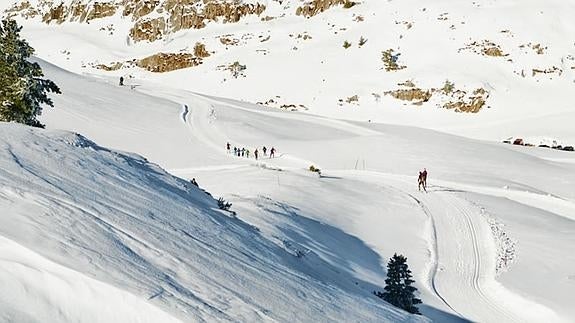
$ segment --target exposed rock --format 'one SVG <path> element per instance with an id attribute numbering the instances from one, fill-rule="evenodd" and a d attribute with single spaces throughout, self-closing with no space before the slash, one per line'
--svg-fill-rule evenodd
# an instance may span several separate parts
<path id="1" fill-rule="evenodd" d="M 205 45 L 203 43 L 197 42 L 194 47 L 194 55 L 199 58 L 205 58 L 210 56 L 210 54 L 206 49 Z"/>
<path id="2" fill-rule="evenodd" d="M 54 21 L 59 24 L 60 24 L 66 20 L 68 14 L 67 9 L 63 4 L 61 4 L 57 6 L 50 9 L 47 13 L 43 15 L 42 21 L 46 23 L 49 23 Z"/>
<path id="3" fill-rule="evenodd" d="M 466 50 L 485 56 L 496 57 L 505 57 L 510 55 L 504 53 L 500 46 L 488 40 L 483 40 L 485 41 L 479 42 L 475 41 L 458 50 L 460 52 Z"/>
<path id="4" fill-rule="evenodd" d="M 201 59 L 193 56 L 192 54 L 186 53 L 159 53 L 136 61 L 136 65 L 149 71 L 158 73 L 167 72 L 190 67 L 196 66 L 202 63 Z"/>
<path id="5" fill-rule="evenodd" d="M 431 90 L 424 90 L 419 88 L 415 88 L 404 89 L 400 89 L 393 91 L 388 91 L 383 93 L 386 95 L 390 95 L 395 98 L 401 100 L 415 102 L 412 104 L 418 105 L 428 101 L 432 96 Z"/>
<path id="6" fill-rule="evenodd" d="M 41 13 L 34 7 L 33 7 L 29 1 L 23 1 L 21 2 L 16 4 L 12 7 L 7 10 L 6 11 L 7 18 L 12 18 L 17 15 L 20 14 L 20 16 L 26 19 L 30 19 L 35 17 L 39 15 Z"/>
<path id="7" fill-rule="evenodd" d="M 231 38 L 227 36 L 223 36 L 219 38 L 220 42 L 224 45 L 228 46 L 229 45 L 235 45 L 239 44 L 239 39 L 233 38 Z"/>
<path id="8" fill-rule="evenodd" d="M 113 2 L 95 2 L 92 4 L 84 4 L 80 2 L 74 2 L 69 6 L 65 6 L 62 2 L 57 6 L 50 8 L 43 16 L 43 22 L 48 23 L 54 22 L 60 24 L 66 21 L 66 20 L 82 22 L 88 22 L 95 19 L 99 19 L 112 16 L 116 13 L 117 7 Z"/>
<path id="9" fill-rule="evenodd" d="M 158 17 L 160 18 L 142 20 L 137 22 L 130 31 L 130 36 L 135 42 L 139 41 L 146 40 L 151 42 L 159 39 L 163 36 L 166 30 L 166 24 L 163 17 Z"/>
<path id="10" fill-rule="evenodd" d="M 102 64 L 98 64 L 94 66 L 95 68 L 100 69 L 106 71 L 113 71 L 121 69 L 124 65 L 123 63 L 119 62 L 115 62 L 108 65 Z"/>
<path id="11" fill-rule="evenodd" d="M 160 1 L 158 0 L 142 0 L 138 1 L 134 0 L 123 0 L 124 9 L 122 15 L 125 16 L 131 16 L 133 21 L 136 21 L 145 16 L 153 12 L 159 5 Z"/>
<path id="12" fill-rule="evenodd" d="M 351 104 L 351 103 L 355 103 L 359 102 L 359 98 L 358 95 L 354 95 L 350 97 L 348 97 L 345 101 L 346 103 Z"/>
<path id="13" fill-rule="evenodd" d="M 353 7 L 356 3 L 352 1 L 346 0 L 313 0 L 301 6 L 296 9 L 296 15 L 303 16 L 307 18 L 311 17 L 323 12 L 328 9 L 334 6 L 341 5 L 345 8 L 349 8 Z"/>
<path id="14" fill-rule="evenodd" d="M 92 8 L 88 12 L 86 20 L 86 22 L 89 22 L 90 20 L 103 18 L 107 17 L 112 16 L 116 13 L 116 7 L 113 3 L 109 3 L 95 2 Z"/>
<path id="15" fill-rule="evenodd" d="M 261 15 L 266 9 L 265 5 L 252 3 L 244 4 L 237 0 L 130 0 L 102 1 L 76 0 L 68 5 L 61 3 L 57 4 L 49 0 L 45 0 L 35 7 L 27 1 L 18 4 L 6 11 L 13 16 L 18 14 L 29 19 L 41 14 L 43 22 L 61 24 L 68 21 L 73 22 L 87 23 L 93 20 L 112 16 L 119 12 L 125 17 L 131 17 L 134 24 L 130 31 L 130 36 L 135 41 L 154 41 L 160 39 L 170 32 L 175 32 L 181 30 L 204 28 L 209 21 L 220 21 L 224 23 L 237 23 L 243 16 L 254 15 Z"/>
<path id="16" fill-rule="evenodd" d="M 459 101 L 453 102 L 448 102 L 442 106 L 447 109 L 452 109 L 456 111 L 456 112 L 477 113 L 483 108 L 486 103 L 486 99 L 489 97 L 489 93 L 483 88 L 479 88 L 473 91 L 473 95 L 468 98 L 467 100 L 463 99 Z"/>
<path id="17" fill-rule="evenodd" d="M 538 69 L 536 68 L 532 69 L 532 76 L 534 77 L 539 74 L 558 74 L 559 76 L 562 74 L 563 70 L 555 66 L 552 66 L 552 67 L 545 69 Z"/>
<path id="18" fill-rule="evenodd" d="M 453 110 L 456 112 L 477 113 L 484 107 L 489 96 L 489 92 L 482 88 L 475 89 L 470 95 L 465 90 L 457 89 L 454 83 L 446 81 L 442 88 L 438 88 L 423 89 L 419 88 L 411 81 L 407 81 L 399 84 L 399 85 L 407 88 L 384 92 L 385 95 L 389 95 L 399 100 L 410 101 L 414 105 L 421 105 L 426 102 L 430 101 L 432 97 L 436 97 L 435 102 L 438 102 L 437 106 L 443 108 Z"/>

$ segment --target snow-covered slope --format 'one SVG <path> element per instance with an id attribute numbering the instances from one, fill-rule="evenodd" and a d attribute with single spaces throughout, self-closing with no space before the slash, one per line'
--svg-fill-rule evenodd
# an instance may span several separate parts
<path id="1" fill-rule="evenodd" d="M 26 26 L 25 33 L 42 58 L 76 72 L 101 74 L 116 79 L 123 74 L 134 85 L 146 80 L 207 94 L 263 103 L 267 105 L 345 119 L 414 125 L 482 139 L 501 140 L 512 136 L 521 137 L 537 144 L 546 139 L 555 139 L 564 145 L 575 145 L 575 136 L 568 121 L 574 118 L 575 46 L 575 23 L 572 17 L 575 12 L 575 0 L 454 1 L 432 0 L 388 1 L 366 0 L 346 9 L 342 1 L 316 0 L 312 1 L 284 0 L 238 1 L 238 6 L 261 4 L 265 11 L 239 10 L 241 19 L 237 22 L 225 13 L 234 12 L 235 4 L 225 10 L 219 4 L 233 1 L 148 1 L 144 7 L 134 11 L 134 1 L 80 1 L 84 6 L 74 12 L 71 1 L 29 1 L 33 10 L 19 2 L 16 17 Z M 153 73 L 135 66 L 134 60 L 160 53 L 191 54 L 190 60 L 201 65 L 166 73 Z M 297 14 L 299 8 L 311 3 L 328 8 L 308 18 Z M 157 36 L 154 42 L 134 38 L 133 29 L 146 30 Z M 235 79 L 227 68 L 235 62 L 247 68 Z M 204 44 L 209 57 L 195 55 L 194 47 L 197 42 Z M 389 72 L 390 60 L 382 61 L 384 51 L 397 58 L 396 66 Z M 203 11 L 207 12 L 204 26 L 193 25 Z M 480 108 L 479 113 L 458 113 L 453 111 Z M 95 67 L 102 64 L 114 70 L 107 72 Z M 107 13 L 102 4 L 109 4 L 114 10 Z M 183 64 L 181 59 L 164 65 Z M 347 49 L 342 46 L 347 41 L 352 45 Z M 359 46 L 361 37 L 367 42 Z M 3 7 L 11 7 L 9 0 Z"/>
<path id="2" fill-rule="evenodd" d="M 0 291 L 0 318 L 10 321 L 42 321 L 55 316 L 61 321 L 337 321 L 425 321 L 393 308 L 371 294 L 384 286 L 386 260 L 396 252 L 406 255 L 423 303 L 420 307 L 425 316 L 439 322 L 570 322 L 575 315 L 570 296 L 575 292 L 575 192 L 575 154 L 556 150 L 506 145 L 494 141 L 515 135 L 536 143 L 555 139 L 564 144 L 574 144 L 573 113 L 574 1 L 365 1 L 348 8 L 339 3 L 308 19 L 296 14 L 303 1 L 260 1 L 266 10 L 242 16 L 237 23 L 207 18 L 205 28 L 179 28 L 189 22 L 176 11 L 145 10 L 123 15 L 133 1 L 114 1 L 115 11 L 100 5 L 111 1 L 82 1 L 89 5 L 63 15 L 52 1 L 41 1 L 50 13 L 50 24 L 41 22 L 42 14 L 18 15 L 48 77 L 62 87 L 63 95 L 54 97 L 56 109 L 46 109 L 41 119 L 50 131 L 31 130 L 14 125 L 0 124 L 0 282 L 19 292 Z M 162 51 L 196 64 L 195 42 L 203 43 L 211 54 L 200 65 L 167 73 L 148 72 L 145 68 L 183 64 L 187 61 L 141 64 L 138 60 Z M 169 21 L 155 42 L 138 41 L 130 30 L 148 18 Z M 237 218 L 218 210 L 214 200 L 182 179 L 196 178 L 202 188 L 233 203 Z M 201 11 L 216 1 L 165 1 L 145 1 L 160 6 L 188 4 Z M 417 191 L 416 174 L 425 166 L 430 172 L 428 194 Z M 225 142 L 252 150 L 252 158 L 235 157 L 225 151 Z M 277 157 L 253 159 L 254 148 L 276 147 Z M 235 79 L 227 67 L 246 65 Z M 81 136 L 55 129 L 77 132 L 112 150 L 100 147 Z M 382 62 L 382 50 L 399 60 Z M 210 8 L 210 16 L 223 14 L 218 6 Z M 322 169 L 322 176 L 308 170 L 311 165 Z M 120 75 L 125 76 L 127 86 L 117 86 Z M 480 107 L 479 113 L 454 112 Z M 0 8 L 12 7 L 8 0 Z"/>
<path id="3" fill-rule="evenodd" d="M 312 253 L 302 258 L 295 257 L 288 250 L 266 239 L 257 229 L 218 210 L 214 199 L 187 182 L 169 175 L 157 166 L 137 156 L 126 155 L 100 147 L 78 135 L 59 131 L 41 131 L 11 124 L 0 124 L 0 161 L 1 167 L 0 220 L 0 278 L 3 288 L 0 294 L 0 316 L 2 321 L 117 322 L 226 321 L 342 321 L 348 318 L 358 321 L 425 321 L 396 310 L 370 295 L 371 291 L 353 284 L 348 277 Z"/>
<path id="4" fill-rule="evenodd" d="M 153 160 L 178 176 L 197 179 L 202 186 L 232 202 L 239 218 L 258 228 L 261 235 L 299 261 L 321 262 L 321 268 L 302 270 L 332 287 L 360 291 L 360 299 L 371 298 L 370 293 L 384 284 L 386 259 L 397 252 L 407 255 L 425 304 L 421 309 L 425 315 L 442 322 L 464 318 L 476 321 L 564 321 L 573 315 L 568 296 L 573 292 L 572 268 L 575 262 L 570 250 L 573 245 L 575 198 L 571 189 L 575 168 L 572 154 L 553 150 L 536 150 L 468 139 L 417 128 L 370 123 L 357 123 L 276 110 L 231 100 L 215 98 L 146 83 L 133 90 L 108 84 L 106 79 L 96 79 L 75 75 L 44 63 L 46 74 L 68 91 L 55 98 L 56 109 L 46 110 L 42 120 L 50 128 L 62 128 L 85 132 L 103 144 L 122 150 L 148 154 Z M 279 158 L 258 160 L 233 157 L 226 153 L 224 147 L 227 140 L 237 147 L 276 146 Z M 423 166 L 431 170 L 430 193 L 425 195 L 417 191 L 414 174 Z M 319 178 L 306 170 L 312 164 L 321 168 L 325 176 Z M 224 312 L 236 318 L 237 305 L 229 305 Z M 301 295 L 282 299 L 289 304 L 301 301 Z M 246 270 L 231 264 L 231 272 Z M 267 293 L 266 299 L 275 303 L 274 296 Z M 546 284 L 529 284 L 533 279 Z M 335 299 L 324 300 L 333 306 Z"/>

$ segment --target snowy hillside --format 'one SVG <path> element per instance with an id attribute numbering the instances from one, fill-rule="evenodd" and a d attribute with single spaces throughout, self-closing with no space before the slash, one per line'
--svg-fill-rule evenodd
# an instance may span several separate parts
<path id="1" fill-rule="evenodd" d="M 575 231 L 573 192 L 575 161 L 569 152 L 534 150 L 472 140 L 422 129 L 370 123 L 354 123 L 261 107 L 224 99 L 213 98 L 155 85 L 142 85 L 135 90 L 109 85 L 105 80 L 82 77 L 43 63 L 47 75 L 67 91 L 55 98 L 56 109 L 46 110 L 43 120 L 49 128 L 79 130 L 113 148 L 145 154 L 174 174 L 186 178 L 195 177 L 202 187 L 232 202 L 239 218 L 255 228 L 248 227 L 213 210 L 214 201 L 198 193 L 184 193 L 183 182 L 166 176 L 171 185 L 160 184 L 139 167 L 116 173 L 118 178 L 105 180 L 111 187 L 86 194 L 87 212 L 125 223 L 129 235 L 143 239 L 155 252 L 130 247 L 128 262 L 134 261 L 131 252 L 170 273 L 144 279 L 144 288 L 137 273 L 149 272 L 149 267 L 127 273 L 114 261 L 95 264 L 96 270 L 82 261 L 61 256 L 63 247 L 33 245 L 28 248 L 54 256 L 55 261 L 110 284 L 148 298 L 166 289 L 165 297 L 153 298 L 159 307 L 179 318 L 213 317 L 231 320 L 245 318 L 307 321 L 328 310 L 337 322 L 348 316 L 367 321 L 394 317 L 370 293 L 384 285 L 386 259 L 398 251 L 408 256 L 424 303 L 422 313 L 440 322 L 466 319 L 485 322 L 508 321 L 565 321 L 574 314 L 568 297 L 573 291 L 573 269 L 575 259 L 570 251 Z M 258 160 L 229 156 L 223 147 L 226 140 L 239 147 L 277 146 L 279 158 Z M 418 193 L 413 175 L 423 164 L 432 171 L 429 194 Z M 134 221 L 167 221 L 173 237 L 134 227 Z M 216 314 L 186 308 L 190 292 L 224 313 Z M 109 172 L 85 162 L 82 148 L 79 172 L 98 168 L 95 179 Z M 216 217 L 221 227 L 206 226 L 212 221 L 192 221 L 191 215 Z M 137 199 L 124 187 L 133 182 L 147 194 Z M 212 246 L 233 246 L 233 251 L 221 252 L 207 248 L 211 255 L 207 261 L 205 244 Z M 187 290 L 176 292 L 164 278 L 170 277 Z M 311 163 L 323 169 L 322 178 L 306 170 Z M 196 230 L 209 241 L 190 239 L 190 230 Z M 175 303 L 168 295 L 187 294 Z M 162 246 L 175 246 L 165 250 L 150 241 L 162 241 Z M 112 278 L 100 272 L 114 267 Z M 189 194 L 202 206 L 189 205 Z M 125 196 L 125 205 L 118 206 L 117 196 Z M 215 295 L 211 284 L 217 280 L 219 293 Z M 177 199 L 163 202 L 162 193 Z M 249 234 L 249 239 L 233 238 L 239 234 Z M 20 142 L 5 134 L 6 142 Z M 55 167 L 48 164 L 40 175 Z M 181 217 L 183 232 L 176 228 Z M 213 270 L 216 261 L 223 272 Z M 61 188 L 66 193 L 80 190 Z M 8 204 L 6 210 L 20 210 Z M 58 232 L 55 238 L 71 234 Z M 228 295 L 232 290 L 240 300 Z M 165 239 L 178 240 L 166 245 Z M 109 160 L 104 164 L 119 167 Z"/>
<path id="2" fill-rule="evenodd" d="M 47 131 L 0 122 L 0 286 L 0 322 L 215 322 L 571 322 L 575 314 L 571 298 L 575 290 L 575 152 L 504 144 L 500 140 L 520 136 L 528 143 L 574 145 L 575 1 L 418 1 L 272 0 L 228 1 L 164 0 L 70 1 L 0 1 L 0 9 L 20 22 L 46 75 L 63 90 L 40 118 Z M 387 261 L 395 252 L 407 256 L 423 316 L 410 315 L 372 295 L 385 287 Z M 427 192 L 417 190 L 417 173 L 425 167 L 430 172 Z M 252 151 L 250 157 L 238 157 L 225 150 L 227 144 Z M 232 203 L 233 213 L 218 209 L 219 196 Z M 274 158 L 263 154 L 262 147 L 277 149 Z M 201 190 L 190 184 L 196 178 Z"/>
<path id="3" fill-rule="evenodd" d="M 575 56 L 575 0 L 485 1 L 365 1 L 357 2 L 340 0 L 178 1 L 47 1 L 29 0 L 24 1 L 6 1 L 1 6 L 26 25 L 25 34 L 44 59 L 78 73 L 95 73 L 116 79 L 121 75 L 132 78 L 130 83 L 139 84 L 146 80 L 207 94 L 261 103 L 274 107 L 346 119 L 415 125 L 472 137 L 499 141 L 509 137 L 521 137 L 536 145 L 548 139 L 575 146 L 575 137 L 567 120 L 574 118 Z M 149 72 L 175 69 L 168 73 Z"/>
<path id="4" fill-rule="evenodd" d="M 0 320 L 12 322 L 130 322 L 215 321 L 327 320 L 339 322 L 350 316 L 359 321 L 425 321 L 396 310 L 369 295 L 372 291 L 354 285 L 351 279 L 312 253 L 304 258 L 296 258 L 287 250 L 262 236 L 258 230 L 218 210 L 214 200 L 187 182 L 173 177 L 140 157 L 122 154 L 98 146 L 79 135 L 57 131 L 38 131 L 10 124 L 0 124 L 0 156 L 2 189 L 0 197 L 1 220 L 0 233 L 0 281 L 3 287 L 0 297 Z"/>

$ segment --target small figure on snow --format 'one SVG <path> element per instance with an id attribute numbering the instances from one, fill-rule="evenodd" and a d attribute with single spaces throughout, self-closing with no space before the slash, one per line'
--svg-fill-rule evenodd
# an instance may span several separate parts
<path id="1" fill-rule="evenodd" d="M 119 80 L 119 86 L 123 86 L 124 84 L 124 79 L 122 75 Z"/>
<path id="2" fill-rule="evenodd" d="M 245 155 L 246 149 L 244 148 L 242 148 L 241 153 L 241 157 L 244 157 Z"/>
<path id="3" fill-rule="evenodd" d="M 418 180 L 418 189 L 421 191 L 422 186 L 424 190 L 426 192 L 426 186 L 427 172 L 425 167 L 423 172 L 420 171 L 419 173 Z"/>
<path id="4" fill-rule="evenodd" d="M 266 155 L 267 151 L 267 148 L 264 146 L 262 149 L 264 156 L 267 156 L 267 153 Z"/>
<path id="5" fill-rule="evenodd" d="M 256 148 L 254 152 L 255 159 L 258 160 L 258 149 Z"/>
<path id="6" fill-rule="evenodd" d="M 196 180 L 194 179 L 196 178 L 192 178 L 191 182 L 194 186 L 199 187 L 199 186 Z"/>
<path id="7" fill-rule="evenodd" d="M 246 158 L 249 158 L 250 154 L 250 152 L 247 148 L 246 150 Z"/>
<path id="8" fill-rule="evenodd" d="M 231 146 L 229 142 L 227 142 L 226 146 L 228 154 L 229 153 L 231 152 Z"/>
<path id="9" fill-rule="evenodd" d="M 270 158 L 274 158 L 275 156 L 275 149 L 273 146 L 270 150 Z"/>

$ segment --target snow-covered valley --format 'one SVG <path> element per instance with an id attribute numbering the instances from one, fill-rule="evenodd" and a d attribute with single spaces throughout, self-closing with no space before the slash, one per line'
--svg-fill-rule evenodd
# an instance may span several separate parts
<path id="1" fill-rule="evenodd" d="M 548 40 L 553 59 L 574 54 L 573 40 L 559 37 L 575 28 L 565 17 L 574 12 L 573 2 L 531 1 L 516 13 L 517 1 L 480 3 L 481 14 L 470 11 L 471 2 L 457 5 L 445 1 L 432 4 L 364 1 L 349 9 L 334 8 L 309 19 L 293 15 L 264 22 L 250 16 L 235 24 L 212 23 L 199 31 L 182 30 L 154 43 L 125 43 L 130 21 L 114 16 L 85 23 L 46 24 L 33 20 L 22 20 L 25 35 L 36 49 L 44 74 L 60 86 L 64 94 L 53 97 L 55 109 L 46 109 L 40 119 L 46 126 L 46 131 L 0 122 L 0 287 L 0 321 L 15 322 L 271 322 L 571 322 L 575 312 L 570 296 L 575 292 L 575 152 L 502 144 L 500 139 L 516 135 L 575 143 L 572 71 L 567 68 L 553 79 L 511 78 L 507 64 L 534 64 L 511 50 L 513 62 L 471 64 L 459 55 L 444 57 L 449 67 L 438 64 L 437 58 L 402 50 L 401 61 L 409 62 L 408 68 L 391 74 L 378 70 L 367 57 L 377 60 L 396 32 L 374 22 L 382 20 L 416 34 L 402 36 L 403 47 L 428 52 L 444 52 L 445 43 L 423 38 L 419 33 L 440 35 L 446 32 L 436 25 L 458 16 L 498 33 L 504 16 L 517 32 L 529 22 L 519 19 L 538 8 L 553 8 L 545 19 L 557 18 L 556 25 L 544 25 L 530 36 Z M 272 39 L 218 51 L 200 65 L 159 75 L 133 66 L 110 72 L 81 66 L 96 61 L 107 64 L 164 51 L 174 52 L 201 38 L 209 48 L 217 47 L 207 39 L 230 33 L 259 35 L 267 27 Z M 478 113 L 460 113 L 436 107 L 436 94 L 420 106 L 406 106 L 383 93 L 379 102 L 370 93 L 378 82 L 385 88 L 410 79 L 422 88 L 441 87 L 446 79 L 471 87 L 489 87 L 489 106 Z M 408 314 L 372 295 L 385 286 L 386 262 L 395 253 L 406 255 L 416 283 L 422 316 Z M 248 66 L 246 78 L 230 78 L 214 68 L 239 58 Z M 368 37 L 366 48 L 351 48 L 344 55 L 354 63 L 348 67 L 335 50 L 345 39 Z M 278 94 L 286 104 L 304 104 L 309 110 L 292 111 L 255 103 Z M 267 1 L 264 15 L 279 16 L 297 1 Z M 349 20 L 334 46 L 321 25 Z M 313 39 L 298 39 L 298 50 L 286 53 L 284 39 L 310 29 Z M 417 190 L 417 174 L 425 166 L 429 172 L 428 193 Z M 482 39 L 462 25 L 452 30 L 454 39 Z M 253 151 L 250 158 L 238 157 L 226 151 L 226 143 Z M 412 27 L 394 23 L 407 7 Z M 359 93 L 360 103 L 338 103 L 337 99 Z M 219 196 L 232 203 L 231 212 L 218 209 Z M 115 32 L 109 35 L 97 30 L 113 20 Z M 368 27 L 356 28 L 352 18 L 362 15 Z M 261 154 L 262 146 L 277 149 L 275 158 Z M 253 54 L 269 43 L 265 57 Z M 118 76 L 125 75 L 127 86 L 117 86 Z M 308 170 L 313 164 L 322 174 Z M 261 158 L 252 157 L 257 147 Z M 196 179 L 201 190 L 189 182 Z"/>

